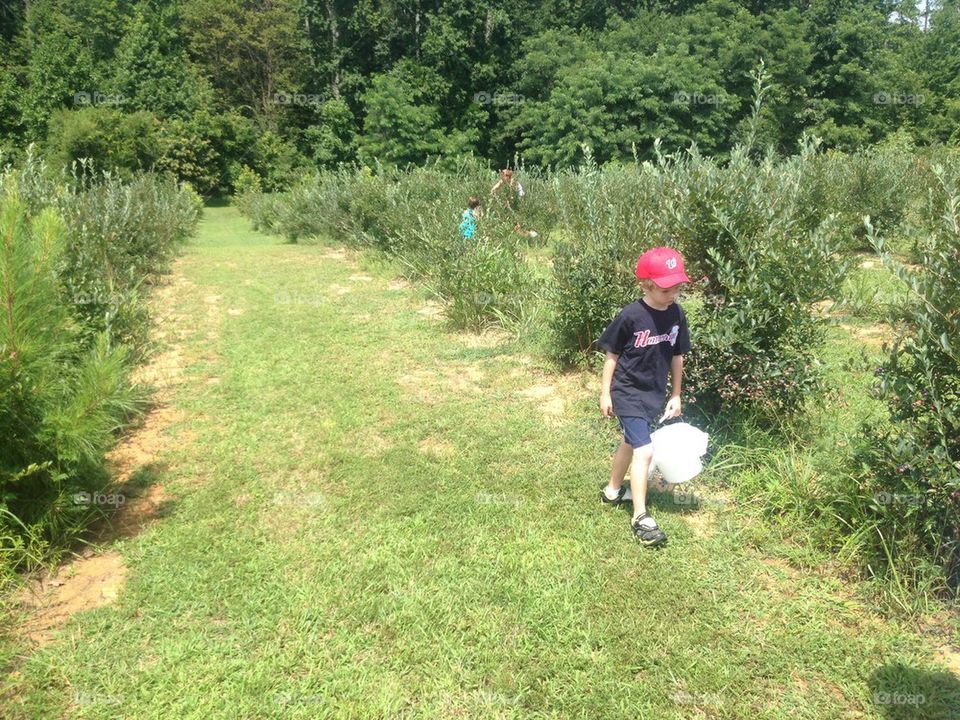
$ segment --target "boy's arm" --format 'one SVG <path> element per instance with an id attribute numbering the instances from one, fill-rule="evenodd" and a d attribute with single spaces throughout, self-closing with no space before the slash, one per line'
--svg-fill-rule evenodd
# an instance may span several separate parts
<path id="1" fill-rule="evenodd" d="M 671 377 L 671 395 L 666 406 L 664 415 L 662 419 L 676 417 L 681 414 L 681 402 L 680 397 L 682 384 L 683 362 L 684 355 L 674 355 L 671 361 L 670 373 Z"/>
<path id="2" fill-rule="evenodd" d="M 606 359 L 603 368 L 601 384 L 600 411 L 606 417 L 613 417 L 613 409 L 611 395 L 611 389 L 612 379 L 619 355 L 608 351 L 606 354 Z"/>

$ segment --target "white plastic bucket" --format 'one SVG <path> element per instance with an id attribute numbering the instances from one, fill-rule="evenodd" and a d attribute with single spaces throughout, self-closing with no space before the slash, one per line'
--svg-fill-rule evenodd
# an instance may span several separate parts
<path id="1" fill-rule="evenodd" d="M 684 483 L 697 476 L 704 468 L 700 458 L 706 453 L 709 435 L 686 423 L 676 423 L 662 427 L 651 434 L 653 446 L 653 457 L 650 468 L 659 468 L 666 483 L 675 484 Z"/>

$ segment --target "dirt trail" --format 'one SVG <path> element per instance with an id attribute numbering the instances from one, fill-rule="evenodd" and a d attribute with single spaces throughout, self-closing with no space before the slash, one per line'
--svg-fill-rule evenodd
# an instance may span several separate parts
<path id="1" fill-rule="evenodd" d="M 153 390 L 151 407 L 137 427 L 130 430 L 106 457 L 115 483 L 109 494 L 124 498 L 109 518 L 91 529 L 91 546 L 50 573 L 41 572 L 29 579 L 14 598 L 15 605 L 24 614 L 15 632 L 40 647 L 48 643 L 74 614 L 112 603 L 117 598 L 126 580 L 127 567 L 120 553 L 111 547 L 114 540 L 132 537 L 156 519 L 170 499 L 163 485 L 154 481 L 143 488 L 142 480 L 162 471 L 161 457 L 166 448 L 191 441 L 190 434 L 181 432 L 173 439 L 169 433 L 171 426 L 184 419 L 183 413 L 172 404 L 173 391 L 182 382 L 189 359 L 185 355 L 182 326 L 178 325 L 177 298 L 192 285 L 182 274 L 183 258 L 173 264 L 171 273 L 160 280 L 150 300 L 154 318 L 151 339 L 159 349 L 148 362 L 134 371 L 133 380 Z M 213 333 L 218 319 L 216 312 L 208 316 Z"/>

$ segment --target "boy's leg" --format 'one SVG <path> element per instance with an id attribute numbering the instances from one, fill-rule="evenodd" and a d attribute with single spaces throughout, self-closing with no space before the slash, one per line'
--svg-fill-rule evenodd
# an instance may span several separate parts
<path id="1" fill-rule="evenodd" d="M 635 519 L 646 512 L 646 498 L 648 482 L 648 474 L 653 452 L 653 446 L 649 443 L 641 447 L 632 448 L 631 469 L 631 492 L 633 499 L 634 511 L 633 518 Z"/>
<path id="2" fill-rule="evenodd" d="M 618 490 L 621 486 L 627 471 L 631 464 L 634 452 L 633 448 L 626 442 L 622 442 L 614 455 L 609 484 L 611 488 Z"/>
<path id="3" fill-rule="evenodd" d="M 626 442 L 622 442 L 620 446 L 615 453 L 613 460 L 609 484 L 602 490 L 602 500 L 607 503 L 618 504 L 622 502 L 628 502 L 632 500 L 629 489 L 622 487 L 624 478 L 633 456 L 633 448 Z"/>

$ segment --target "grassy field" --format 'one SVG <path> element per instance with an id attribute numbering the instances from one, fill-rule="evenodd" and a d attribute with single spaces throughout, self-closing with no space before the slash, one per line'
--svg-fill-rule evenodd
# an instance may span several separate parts
<path id="1" fill-rule="evenodd" d="M 662 551 L 643 550 L 631 540 L 626 510 L 604 507 L 597 499 L 618 434 L 596 411 L 597 377 L 555 374 L 518 343 L 502 335 L 450 332 L 418 290 L 398 281 L 389 265 L 326 246 L 300 246 L 252 232 L 232 207 L 208 207 L 197 238 L 176 266 L 166 339 L 181 360 L 163 451 L 145 478 L 163 489 L 163 510 L 142 532 L 114 543 L 128 572 L 115 602 L 75 616 L 51 642 L 39 648 L 9 636 L 1 649 L 6 675 L 0 715 L 5 718 L 751 718 L 957 718 L 960 680 L 936 659 L 938 640 L 906 622 L 889 620 L 861 601 L 857 586 L 756 549 L 757 518 L 704 479 L 690 493 L 654 495 L 650 509 L 671 539 Z"/>

